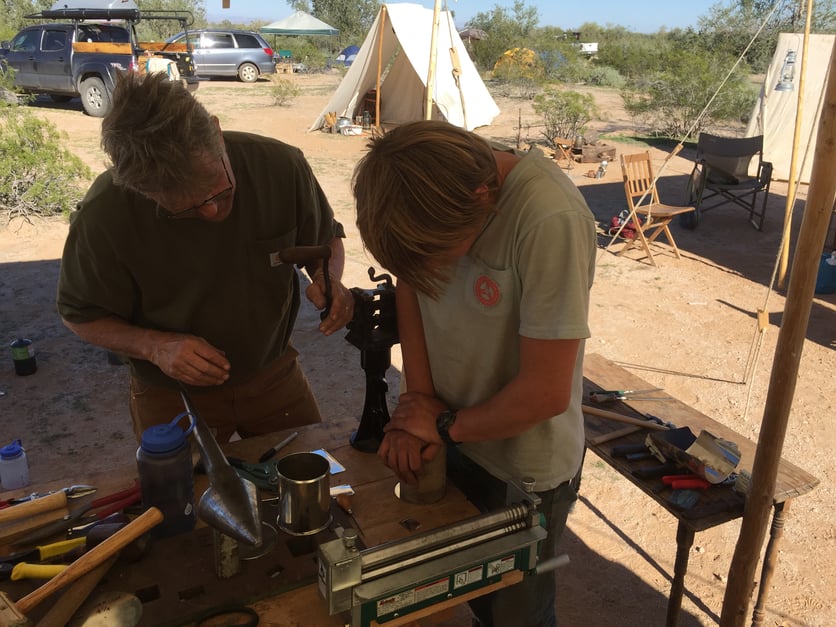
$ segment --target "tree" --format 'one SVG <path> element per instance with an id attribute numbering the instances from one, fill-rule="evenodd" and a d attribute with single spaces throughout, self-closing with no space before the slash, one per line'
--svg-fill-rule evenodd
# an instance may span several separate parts
<path id="1" fill-rule="evenodd" d="M 713 6 L 707 15 L 699 20 L 698 44 L 705 49 L 729 54 L 736 58 L 742 54 L 765 20 L 765 26 L 746 54 L 745 59 L 755 72 L 763 72 L 768 67 L 777 43 L 779 32 L 803 32 L 806 19 L 806 3 L 795 0 L 779 0 L 774 12 L 770 16 L 775 0 L 738 0 L 727 5 L 718 4 Z M 818 0 L 813 5 L 811 20 L 811 31 L 818 33 L 836 33 L 836 11 L 833 0 Z"/>
<path id="2" fill-rule="evenodd" d="M 716 121 L 733 119 L 738 121 L 752 109 L 756 96 L 753 86 L 748 82 L 748 67 L 738 67 L 718 93 L 710 108 L 703 117 L 698 118 L 719 86 L 719 79 L 725 74 L 716 68 L 731 68 L 735 60 L 723 53 L 713 54 L 672 47 L 661 55 L 661 68 L 637 81 L 622 91 L 626 110 L 644 121 L 652 133 L 664 136 L 680 138 L 694 126 L 694 134 Z"/>
<path id="3" fill-rule="evenodd" d="M 379 2 L 375 0 L 309 0 L 288 0 L 288 4 L 294 9 L 307 12 L 339 30 L 342 41 L 361 41 L 373 24 L 379 9 Z"/>
<path id="4" fill-rule="evenodd" d="M 530 47 L 529 38 L 539 21 L 539 15 L 536 7 L 526 7 L 524 0 L 516 0 L 511 11 L 504 7 L 496 6 L 489 12 L 478 12 L 465 26 L 486 31 L 488 38 L 473 42 L 471 53 L 472 58 L 477 67 L 484 71 L 490 70 L 505 51 L 511 48 L 519 48 Z"/>
<path id="5" fill-rule="evenodd" d="M 15 35 L 18 31 L 29 23 L 25 18 L 25 16 L 47 9 L 54 3 L 50 0 L 6 0 L 0 4 L 0 39 L 5 40 L 9 39 Z"/>
<path id="6" fill-rule="evenodd" d="M 187 28 L 201 28 L 207 25 L 205 6 L 202 0 L 142 0 L 140 8 L 141 11 L 186 11 L 191 13 L 195 21 Z M 141 20 L 136 28 L 140 40 L 163 41 L 180 32 L 180 24 L 175 20 Z"/>

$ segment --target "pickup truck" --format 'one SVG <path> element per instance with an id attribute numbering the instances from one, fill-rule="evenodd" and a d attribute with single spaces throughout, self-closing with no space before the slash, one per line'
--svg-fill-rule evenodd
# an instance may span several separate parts
<path id="1" fill-rule="evenodd" d="M 170 45 L 163 51 L 166 42 L 138 43 L 135 26 L 140 19 L 176 19 L 184 30 L 191 22 L 191 14 L 180 11 L 172 12 L 164 11 L 140 14 L 138 9 L 117 10 L 59 9 L 33 14 L 29 18 L 71 20 L 66 22 L 47 22 L 25 27 L 10 42 L 9 49 L 0 49 L 0 64 L 14 69 L 14 86 L 26 93 L 49 95 L 55 102 L 65 102 L 80 96 L 84 111 L 94 117 L 103 117 L 110 110 L 112 93 L 119 71 L 145 71 L 148 59 L 167 59 L 177 68 L 173 75 L 195 85 L 193 58 L 187 44 L 173 50 Z"/>

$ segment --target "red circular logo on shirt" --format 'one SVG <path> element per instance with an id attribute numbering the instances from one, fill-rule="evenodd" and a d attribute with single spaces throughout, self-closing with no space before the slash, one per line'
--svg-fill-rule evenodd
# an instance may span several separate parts
<path id="1" fill-rule="evenodd" d="M 501 296 L 499 285 L 492 279 L 486 275 L 482 275 L 476 279 L 474 286 L 474 293 L 479 303 L 487 307 L 495 306 L 499 301 Z"/>

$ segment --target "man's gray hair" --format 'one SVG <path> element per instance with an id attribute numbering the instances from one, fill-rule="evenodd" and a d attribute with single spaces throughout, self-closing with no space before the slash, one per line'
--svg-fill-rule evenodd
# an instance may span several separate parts
<path id="1" fill-rule="evenodd" d="M 133 72 L 121 74 L 112 96 L 112 108 L 102 121 L 101 145 L 110 160 L 113 179 L 118 184 L 144 194 L 187 192 L 201 185 L 200 177 L 205 171 L 207 161 L 222 158 L 223 142 L 214 120 L 204 106 L 198 102 L 180 81 L 170 81 L 165 73 L 147 73 L 143 75 Z"/>

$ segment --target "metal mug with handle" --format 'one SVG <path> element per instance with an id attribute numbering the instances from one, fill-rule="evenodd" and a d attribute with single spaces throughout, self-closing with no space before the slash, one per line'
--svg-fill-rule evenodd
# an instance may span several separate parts
<path id="1" fill-rule="evenodd" d="M 330 523 L 332 518 L 330 508 L 330 464 L 325 458 L 315 453 L 307 452 L 299 452 L 284 456 L 277 463 L 280 511 L 277 520 L 277 525 L 282 531 L 295 536 L 303 536 L 312 535 L 325 529 Z"/>

